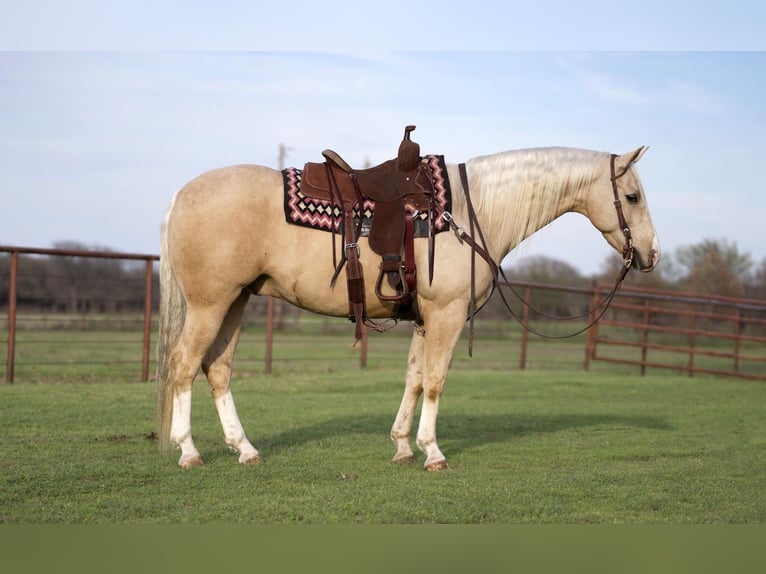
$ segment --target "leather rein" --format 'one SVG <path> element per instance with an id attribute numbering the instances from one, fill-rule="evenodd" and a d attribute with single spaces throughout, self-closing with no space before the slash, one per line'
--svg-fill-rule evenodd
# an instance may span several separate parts
<path id="1" fill-rule="evenodd" d="M 624 215 L 616 181 L 626 173 L 627 169 L 617 176 L 615 166 L 616 154 L 610 154 L 610 176 L 619 226 L 625 238 L 625 243 L 622 249 L 623 265 L 616 279 L 614 287 L 605 299 L 593 309 L 579 315 L 564 317 L 552 316 L 535 309 L 520 297 L 510 284 L 502 269 L 493 259 L 489 253 L 470 195 L 465 163 L 458 164 L 459 171 L 468 211 L 469 231 L 456 223 L 449 212 L 443 211 L 440 216 L 451 228 L 461 243 L 466 242 L 471 248 L 471 296 L 469 312 L 469 356 L 472 356 L 474 325 L 474 318 L 477 312 L 475 271 L 477 253 L 489 265 L 493 278 L 493 291 L 496 287 L 504 304 L 515 320 L 527 330 L 541 337 L 555 339 L 571 338 L 588 330 L 602 318 L 615 296 L 628 273 L 634 264 L 635 250 L 633 246 L 631 231 Z M 537 331 L 524 322 L 512 309 L 503 292 L 503 285 L 507 286 L 519 300 L 532 310 L 548 318 L 558 320 L 573 320 L 589 316 L 598 311 L 598 315 L 583 328 L 573 333 L 565 335 L 548 335 Z"/>

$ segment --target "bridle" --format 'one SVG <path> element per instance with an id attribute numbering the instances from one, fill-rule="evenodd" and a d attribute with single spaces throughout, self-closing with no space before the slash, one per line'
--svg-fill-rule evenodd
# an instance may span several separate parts
<path id="1" fill-rule="evenodd" d="M 476 302 L 475 269 L 475 259 L 476 253 L 486 261 L 492 273 L 493 279 L 493 290 L 497 289 L 505 306 L 514 318 L 518 322 L 527 330 L 541 337 L 557 339 L 570 338 L 587 331 L 602 318 L 631 268 L 635 265 L 635 252 L 630 228 L 624 215 L 617 185 L 617 180 L 627 173 L 628 167 L 617 176 L 615 165 L 617 154 L 610 154 L 610 177 L 619 227 L 626 239 L 622 249 L 623 265 L 616 279 L 614 286 L 606 298 L 593 309 L 578 315 L 563 317 L 549 315 L 529 305 L 511 286 L 501 267 L 492 259 L 478 221 L 470 195 L 465 163 L 458 164 L 462 186 L 466 200 L 470 232 L 456 223 L 449 212 L 443 211 L 440 216 L 451 228 L 461 243 L 466 242 L 471 248 L 471 300 L 469 312 L 469 356 L 472 356 L 474 325 L 474 318 L 478 310 Z M 591 316 L 597 312 L 596 316 L 583 328 L 573 333 L 565 335 L 548 335 L 537 331 L 524 322 L 512 309 L 503 292 L 503 286 L 509 288 L 518 299 L 532 310 L 544 317 L 556 320 L 573 320 Z"/>
<path id="2" fill-rule="evenodd" d="M 628 271 L 634 265 L 635 250 L 633 246 L 631 231 L 623 213 L 622 204 L 619 196 L 617 184 L 617 179 L 627 173 L 627 167 L 620 175 L 616 175 L 615 168 L 616 154 L 611 154 L 610 161 L 610 176 L 614 198 L 614 204 L 617 214 L 619 226 L 623 233 L 625 238 L 625 243 L 622 249 L 622 255 L 624 263 L 624 268 L 621 276 L 617 283 L 621 283 Z"/>

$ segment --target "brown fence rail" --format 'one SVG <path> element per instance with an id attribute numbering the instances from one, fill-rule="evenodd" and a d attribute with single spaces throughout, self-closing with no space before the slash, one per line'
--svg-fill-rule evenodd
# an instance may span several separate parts
<path id="1" fill-rule="evenodd" d="M 766 301 L 647 290 L 636 290 L 626 286 L 612 305 L 608 314 L 588 332 L 584 368 L 588 370 L 590 362 L 595 360 L 638 366 L 642 375 L 650 368 L 668 369 L 685 372 L 690 376 L 699 373 L 766 381 Z"/>
<path id="2" fill-rule="evenodd" d="M 141 380 L 145 381 L 149 379 L 150 350 L 152 322 L 152 287 L 154 280 L 154 263 L 159 260 L 159 256 L 155 255 L 123 253 L 117 253 L 106 251 L 92 251 L 61 249 L 43 249 L 9 246 L 0 246 L 0 252 L 10 253 L 8 287 L 8 321 L 6 367 L 6 382 L 13 382 L 15 374 L 16 337 L 18 314 L 19 255 L 29 255 L 83 258 L 112 259 L 126 261 L 145 261 L 143 300 L 143 334 L 141 368 Z"/>
<path id="3" fill-rule="evenodd" d="M 701 373 L 766 381 L 766 301 L 702 296 L 694 294 L 634 288 L 625 284 L 600 322 L 585 334 L 565 343 L 533 336 L 504 317 L 493 316 L 492 304 L 480 314 L 477 324 L 478 344 L 469 368 L 507 368 L 515 359 L 507 353 L 510 340 L 518 351 L 518 369 L 549 367 L 551 352 L 561 357 L 560 368 L 591 368 L 594 362 L 638 367 L 642 376 L 649 369 L 670 369 L 690 375 Z M 157 278 L 154 267 L 159 257 L 154 255 L 59 249 L 42 249 L 0 246 L 0 261 L 8 272 L 0 274 L 0 296 L 7 294 L 7 327 L 6 382 L 13 382 L 17 351 L 17 328 L 24 329 L 30 339 L 23 346 L 44 348 L 70 336 L 72 329 L 89 333 L 75 342 L 88 348 L 70 351 L 63 363 L 95 366 L 117 362 L 140 366 L 140 381 L 150 380 L 151 342 L 158 306 Z M 36 256 L 77 261 L 98 258 L 136 262 L 129 279 L 138 293 L 127 303 L 113 299 L 84 303 L 75 294 L 64 300 L 50 301 L 33 292 L 52 278 L 31 272 Z M 552 322 L 534 310 L 535 306 L 558 315 L 571 315 L 592 309 L 610 292 L 607 286 L 576 287 L 525 282 L 510 283 L 520 299 L 510 298 L 520 320 L 544 332 L 559 335 L 579 331 L 588 321 Z M 321 333 L 350 328 L 346 321 L 318 317 L 272 300 L 253 303 L 245 317 L 246 326 L 257 327 L 259 354 L 238 353 L 238 365 L 255 364 L 267 373 L 272 369 L 274 339 L 284 347 L 296 343 L 279 335 L 312 323 Z M 381 355 L 406 353 L 408 329 L 373 339 L 371 346 Z M 139 343 L 133 340 L 140 336 L 140 352 L 127 350 L 126 358 L 103 360 L 91 351 L 106 346 L 135 348 Z M 64 276 L 61 285 L 79 288 L 104 278 L 99 276 Z M 365 336 L 356 359 L 362 368 L 368 364 L 368 342 Z M 29 352 L 24 357 L 24 365 L 42 365 L 38 358 L 44 351 Z M 297 352 L 286 349 L 281 354 L 292 358 L 276 360 L 297 361 Z M 500 341 L 503 347 L 491 351 L 487 338 Z M 463 360 L 458 351 L 455 366 L 461 368 Z M 265 345 L 260 345 L 261 330 L 265 331 Z M 582 364 L 582 345 L 584 341 L 585 358 Z M 5 302 L 0 297 L 0 310 Z"/>

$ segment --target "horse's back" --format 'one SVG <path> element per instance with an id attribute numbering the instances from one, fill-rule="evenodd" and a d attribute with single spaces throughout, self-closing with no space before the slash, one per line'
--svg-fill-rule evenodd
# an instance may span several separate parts
<path id="1" fill-rule="evenodd" d="M 178 191 L 173 204 L 173 211 L 190 212 L 203 211 L 209 214 L 211 211 L 224 212 L 228 209 L 235 210 L 262 200 L 281 182 L 281 174 L 276 170 L 264 166 L 243 164 L 219 168 L 202 173 L 187 183 Z"/>

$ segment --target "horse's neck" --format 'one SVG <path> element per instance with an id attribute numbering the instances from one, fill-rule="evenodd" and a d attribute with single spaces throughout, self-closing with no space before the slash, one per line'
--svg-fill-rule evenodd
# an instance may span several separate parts
<path id="1" fill-rule="evenodd" d="M 583 195 L 587 193 L 594 176 L 594 162 L 597 152 L 565 148 L 543 148 L 516 151 L 476 158 L 467 162 L 470 195 L 492 254 L 499 260 L 525 239 L 566 212 L 582 210 Z"/>

